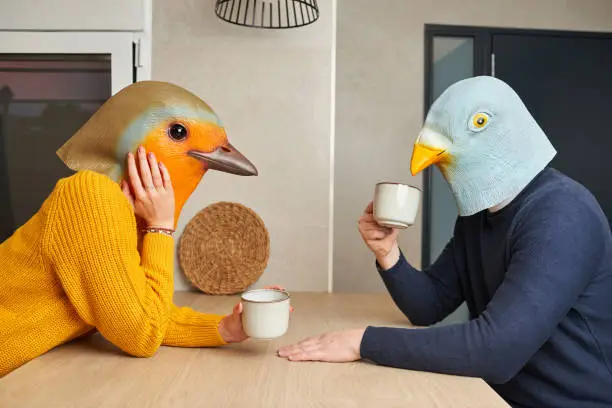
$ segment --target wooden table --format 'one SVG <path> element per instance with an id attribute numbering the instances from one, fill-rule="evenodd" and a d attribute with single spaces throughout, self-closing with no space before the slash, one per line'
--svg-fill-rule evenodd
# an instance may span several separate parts
<path id="1" fill-rule="evenodd" d="M 492 408 L 509 406 L 482 380 L 388 368 L 363 362 L 340 364 L 314 363 L 292 363 L 276 356 L 276 347 L 313 335 L 333 330 L 363 327 L 369 325 L 406 326 L 406 320 L 386 295 L 292 294 L 292 302 L 296 309 L 289 332 L 282 338 L 274 341 L 250 341 L 217 349 L 187 349 L 162 347 L 154 358 L 142 359 L 127 357 L 97 334 L 60 347 L 29 363 L 0 380 L 0 408 L 121 407 L 221 408 L 226 407 L 270 408 L 293 407 L 417 407 Z M 211 297 L 190 293 L 176 293 L 175 303 L 211 313 L 227 313 L 236 301 L 235 297 Z"/>

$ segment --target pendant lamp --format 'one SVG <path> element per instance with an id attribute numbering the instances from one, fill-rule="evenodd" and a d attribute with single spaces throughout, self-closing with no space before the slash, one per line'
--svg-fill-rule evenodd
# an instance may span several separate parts
<path id="1" fill-rule="evenodd" d="M 216 0 L 215 12 L 218 17 L 227 22 L 237 25 L 256 28 L 273 29 L 280 29 L 300 27 L 313 23 L 319 18 L 319 9 L 317 4 L 317 0 Z"/>

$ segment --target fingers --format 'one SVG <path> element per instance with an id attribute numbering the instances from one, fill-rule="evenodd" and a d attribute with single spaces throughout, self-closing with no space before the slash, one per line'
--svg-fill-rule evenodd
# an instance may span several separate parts
<path id="1" fill-rule="evenodd" d="M 169 172 L 166 167 L 162 162 L 159 162 L 159 167 L 161 172 L 164 188 L 169 191 L 173 190 L 172 189 L 172 184 Z"/>
<path id="2" fill-rule="evenodd" d="M 392 229 L 392 231 L 389 235 L 389 237 L 393 240 L 397 239 L 399 235 L 400 231 L 399 229 Z"/>
<path id="3" fill-rule="evenodd" d="M 121 190 L 128 200 L 133 209 L 134 206 L 134 197 L 133 197 L 128 183 L 124 180 L 122 180 L 121 183 Z"/>
<path id="4" fill-rule="evenodd" d="M 361 229 L 385 229 L 389 230 L 391 229 L 380 225 L 376 220 L 372 214 L 366 214 L 361 217 L 360 218 L 358 223 Z"/>
<path id="5" fill-rule="evenodd" d="M 127 160 L 128 164 L 128 175 L 132 189 L 137 197 L 142 197 L 146 194 L 144 189 L 137 169 L 134 155 L 129 151 Z"/>
<path id="6" fill-rule="evenodd" d="M 359 222 L 360 224 L 365 223 L 371 223 L 376 224 L 376 221 L 372 213 L 369 214 L 365 214 L 360 217 Z"/>
<path id="7" fill-rule="evenodd" d="M 359 230 L 363 237 L 366 241 L 375 240 L 381 240 L 393 235 L 395 238 L 399 232 L 398 230 L 387 227 L 382 226 L 377 223 L 372 214 L 364 214 L 359 221 Z"/>
<path id="8" fill-rule="evenodd" d="M 233 314 L 236 315 L 240 315 L 242 312 L 243 308 L 242 303 L 239 303 L 235 305 L 233 309 Z"/>
<path id="9" fill-rule="evenodd" d="M 384 239 L 393 234 L 394 230 L 391 228 L 381 226 L 377 224 L 361 223 L 359 226 L 359 230 L 361 234 L 365 240 L 379 240 Z"/>
<path id="10" fill-rule="evenodd" d="M 390 235 L 390 232 L 385 231 L 381 230 L 370 230 L 363 233 L 365 239 L 369 241 L 376 240 L 382 240 L 386 238 Z"/>
<path id="11" fill-rule="evenodd" d="M 148 162 L 152 178 L 152 182 L 156 189 L 163 189 L 164 185 L 159 165 L 155 156 L 153 152 L 149 152 L 148 157 Z"/>
<path id="12" fill-rule="evenodd" d="M 364 212 L 364 214 L 373 214 L 373 201 L 371 201 L 367 206 Z"/>
<path id="13" fill-rule="evenodd" d="M 321 343 L 320 338 L 308 338 L 297 343 L 293 345 L 282 347 L 278 350 L 278 354 L 282 357 L 286 357 L 313 349 L 319 347 Z"/>
<path id="14" fill-rule="evenodd" d="M 314 350 L 306 351 L 301 353 L 292 355 L 288 357 L 289 361 L 297 362 L 308 361 L 326 361 L 325 352 L 319 348 Z"/>
<path id="15" fill-rule="evenodd" d="M 151 171 L 149 165 L 145 149 L 141 145 L 137 152 L 140 171 L 140 175 L 143 187 L 147 190 L 151 191 L 155 189 L 152 179 Z"/>
<path id="16" fill-rule="evenodd" d="M 316 339 L 312 339 L 309 341 L 305 341 L 289 347 L 282 348 L 278 351 L 278 355 L 291 361 L 323 361 L 325 356 L 324 348 L 321 342 Z"/>
<path id="17" fill-rule="evenodd" d="M 287 358 L 292 355 L 300 354 L 304 351 L 301 345 L 297 344 L 295 345 L 283 347 L 278 350 L 278 355 L 281 357 Z"/>

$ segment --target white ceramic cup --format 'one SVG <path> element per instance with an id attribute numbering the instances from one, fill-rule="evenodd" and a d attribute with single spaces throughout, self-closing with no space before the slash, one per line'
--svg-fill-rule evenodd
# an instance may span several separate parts
<path id="1" fill-rule="evenodd" d="M 420 189 L 406 184 L 387 182 L 381 182 L 376 185 L 373 207 L 374 218 L 379 225 L 394 228 L 404 229 L 414 224 L 418 213 L 420 198 Z"/>
<path id="2" fill-rule="evenodd" d="M 243 306 L 242 322 L 245 333 L 250 337 L 256 339 L 271 339 L 279 337 L 285 334 L 288 329 L 290 317 L 290 297 L 287 292 L 273 289 L 259 289 L 248 291 L 242 294 L 241 298 Z"/>

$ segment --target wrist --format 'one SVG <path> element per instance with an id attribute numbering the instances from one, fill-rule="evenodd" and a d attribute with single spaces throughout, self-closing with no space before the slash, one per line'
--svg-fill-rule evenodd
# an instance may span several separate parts
<path id="1" fill-rule="evenodd" d="M 144 228 L 144 232 L 147 233 L 158 233 L 173 237 L 174 235 L 175 230 L 173 229 L 157 227 L 153 227 L 149 226 Z"/>
<path id="2" fill-rule="evenodd" d="M 218 323 L 217 329 L 220 335 L 224 342 L 228 343 L 232 343 L 235 342 L 235 339 L 231 332 L 232 331 L 228 329 L 227 324 L 226 325 L 227 320 L 231 318 L 231 315 L 229 315 L 220 320 L 219 325 Z"/>
<path id="3" fill-rule="evenodd" d="M 156 228 L 170 230 L 174 231 L 175 225 L 174 226 L 174 221 L 170 221 L 166 220 L 167 221 L 151 221 L 147 222 L 147 228 Z"/>
<path id="4" fill-rule="evenodd" d="M 394 267 L 399 261 L 401 252 L 397 244 L 386 254 L 377 257 L 377 261 L 380 266 L 383 270 L 388 270 Z"/>
<path id="5" fill-rule="evenodd" d="M 219 321 L 218 326 L 217 324 L 217 329 L 220 335 L 224 342 L 229 343 L 230 343 L 229 334 L 228 336 L 227 330 L 224 323 L 227 316 Z"/>
<path id="6" fill-rule="evenodd" d="M 354 348 L 355 353 L 359 358 L 360 359 L 362 358 L 361 353 L 361 345 L 367 328 L 362 328 L 364 329 L 357 329 L 354 331 L 356 340 L 358 340 L 355 345 L 355 350 Z"/>

